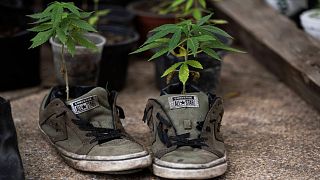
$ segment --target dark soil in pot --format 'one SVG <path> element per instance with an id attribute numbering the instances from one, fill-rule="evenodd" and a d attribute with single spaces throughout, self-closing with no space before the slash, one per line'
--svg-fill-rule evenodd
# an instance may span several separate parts
<path id="1" fill-rule="evenodd" d="M 98 29 L 101 34 L 107 39 L 107 43 L 104 47 L 100 67 L 100 72 L 98 85 L 105 88 L 107 84 L 109 89 L 115 90 L 119 91 L 125 86 L 127 74 L 128 62 L 129 54 L 136 46 L 139 36 L 135 31 L 129 28 L 118 26 L 99 26 Z"/>
<path id="2" fill-rule="evenodd" d="M 27 20 L 25 16 L 28 12 L 21 9 L 11 8 L 5 7 L 0 7 L 0 22 L 2 25 L 0 29 L 0 43 L 1 55 L 0 68 L 1 66 L 0 75 L 0 90 L 2 91 L 28 87 L 35 86 L 40 84 L 40 55 L 39 48 L 32 49 L 28 49 L 30 45 L 30 40 L 34 35 L 24 29 L 26 29 Z"/>
<path id="3" fill-rule="evenodd" d="M 191 78 L 190 76 L 188 83 L 189 83 L 196 86 L 201 90 L 205 92 L 215 92 L 220 82 L 220 77 L 222 66 L 222 62 L 214 59 L 203 53 L 203 54 L 198 55 L 197 60 L 202 64 L 204 69 L 199 71 L 198 69 L 189 69 L 191 70 L 198 71 L 200 74 L 200 78 L 197 80 L 193 80 L 192 76 Z M 161 89 L 165 88 L 168 84 L 167 83 L 166 77 L 162 78 L 161 77 L 165 70 L 177 62 L 183 61 L 172 55 L 168 55 L 170 56 L 163 56 L 155 61 L 156 75 L 156 80 L 157 86 L 160 90 Z M 218 37 L 222 42 L 226 44 L 231 45 L 232 41 L 226 38 L 219 36 Z M 169 84 L 179 83 L 178 75 L 176 74 Z M 228 53 L 225 51 L 221 50 L 217 50 L 217 52 L 220 56 L 223 60 L 223 57 Z"/>
<path id="4" fill-rule="evenodd" d="M 127 7 L 129 11 L 133 13 L 136 16 L 135 21 L 136 27 L 141 37 L 140 43 L 141 42 L 142 43 L 146 38 L 149 31 L 161 25 L 166 24 L 171 24 L 176 22 L 176 18 L 173 14 L 165 15 L 160 15 L 153 11 L 151 10 L 161 1 L 149 0 L 142 0 L 144 1 L 139 1 L 132 3 Z"/>

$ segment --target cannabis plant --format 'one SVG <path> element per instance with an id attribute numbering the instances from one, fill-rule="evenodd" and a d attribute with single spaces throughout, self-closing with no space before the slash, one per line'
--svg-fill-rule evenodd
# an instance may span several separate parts
<path id="1" fill-rule="evenodd" d="M 149 60 L 153 60 L 162 56 L 171 54 L 181 60 L 181 61 L 174 64 L 163 73 L 162 77 L 166 76 L 171 77 L 177 73 L 178 73 L 179 79 L 183 85 L 183 93 L 185 93 L 186 82 L 188 81 L 190 74 L 200 75 L 197 71 L 190 71 L 190 68 L 197 69 L 203 69 L 202 64 L 197 60 L 197 56 L 201 53 L 204 53 L 216 60 L 221 60 L 216 50 L 220 49 L 228 51 L 243 52 L 223 44 L 218 38 L 217 35 L 223 36 L 229 38 L 233 38 L 227 33 L 211 24 L 207 24 L 212 15 L 209 15 L 202 18 L 195 23 L 191 20 L 185 20 L 176 24 L 166 24 L 156 28 L 151 31 L 152 34 L 141 47 L 131 54 L 138 53 L 152 49 L 156 49 L 155 53 Z"/>
<path id="2" fill-rule="evenodd" d="M 97 32 L 85 19 L 90 17 L 92 13 L 84 12 L 76 6 L 71 2 L 66 3 L 64 2 L 53 2 L 42 12 L 31 15 L 27 15 L 35 20 L 34 25 L 36 26 L 28 30 L 38 33 L 35 37 L 31 39 L 32 43 L 30 48 L 34 48 L 43 44 L 51 38 L 55 38 L 60 41 L 62 45 L 61 50 L 61 59 L 62 61 L 61 72 L 65 80 L 66 87 L 67 101 L 69 98 L 69 91 L 68 74 L 66 65 L 64 57 L 65 49 L 73 56 L 76 50 L 76 45 L 80 45 L 93 50 L 97 50 L 97 48 L 94 43 L 93 43 L 84 36 L 85 33 L 92 32 Z"/>

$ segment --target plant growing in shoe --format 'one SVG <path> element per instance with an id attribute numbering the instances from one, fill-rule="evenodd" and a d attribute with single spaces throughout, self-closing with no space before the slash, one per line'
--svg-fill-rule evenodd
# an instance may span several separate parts
<path id="1" fill-rule="evenodd" d="M 153 33 L 140 48 L 132 53 L 140 53 L 152 49 L 156 49 L 155 54 L 148 60 L 150 61 L 158 58 L 164 55 L 168 55 L 170 54 L 180 59 L 180 62 L 177 62 L 170 67 L 163 73 L 162 77 L 167 76 L 167 80 L 170 81 L 173 76 L 178 75 L 180 81 L 183 85 L 182 95 L 186 93 L 185 87 L 188 80 L 191 76 L 195 79 L 199 78 L 200 75 L 197 69 L 203 69 L 202 64 L 196 59 L 200 53 L 204 53 L 216 60 L 221 60 L 216 51 L 218 49 L 222 49 L 228 51 L 243 52 L 222 43 L 216 35 L 220 35 L 228 38 L 232 38 L 229 34 L 217 27 L 211 24 L 207 24 L 212 15 L 209 15 L 202 18 L 195 23 L 190 20 L 186 20 L 176 24 L 166 24 L 152 30 L 151 33 Z"/>
<path id="2" fill-rule="evenodd" d="M 34 48 L 43 44 L 49 40 L 53 45 L 54 57 L 55 61 L 61 60 L 60 68 L 55 69 L 59 69 L 64 79 L 66 86 L 67 99 L 69 99 L 69 75 L 72 74 L 72 81 L 74 77 L 83 75 L 74 73 L 77 68 L 84 68 L 77 64 L 72 68 L 68 69 L 66 59 L 70 61 L 74 60 L 73 58 L 82 48 L 83 50 L 89 49 L 96 54 L 100 51 L 100 55 L 92 56 L 85 54 L 89 58 L 94 58 L 86 61 L 99 61 L 101 54 L 101 47 L 99 47 L 105 43 L 105 39 L 97 35 L 89 34 L 87 32 L 98 32 L 89 23 L 83 20 L 91 16 L 92 13 L 84 12 L 69 1 L 68 3 L 62 2 L 52 2 L 43 12 L 34 14 L 28 16 L 36 20 L 33 24 L 36 26 L 28 30 L 38 33 L 32 40 L 32 44 L 30 48 Z M 95 73 L 97 68 L 95 64 L 91 66 L 84 63 L 87 73 Z M 79 56 L 74 59 L 82 63 Z M 71 67 L 73 65 L 69 62 L 68 63 Z M 87 84 L 79 84 L 83 86 Z M 71 70 L 71 73 L 67 72 Z"/>

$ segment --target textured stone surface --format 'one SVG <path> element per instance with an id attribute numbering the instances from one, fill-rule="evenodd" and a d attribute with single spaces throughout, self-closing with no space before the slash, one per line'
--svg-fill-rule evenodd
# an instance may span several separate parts
<path id="1" fill-rule="evenodd" d="M 225 114 L 222 128 L 228 153 L 228 170 L 226 174 L 218 179 L 320 179 L 320 116 L 315 110 L 253 60 L 249 55 L 228 55 L 224 64 L 222 78 L 221 93 L 225 98 Z M 12 102 L 14 119 L 16 123 L 20 145 L 20 149 L 26 173 L 27 179 L 154 179 L 158 179 L 148 170 L 130 175 L 101 175 L 79 172 L 67 166 L 52 147 L 42 138 L 37 126 L 39 104 L 47 90 Z M 155 87 L 153 80 L 154 76 L 154 71 L 152 63 L 141 61 L 131 61 L 127 85 L 126 89 L 120 93 L 118 103 L 125 109 L 127 118 L 124 123 L 127 130 L 143 142 L 147 141 L 148 130 L 141 120 L 147 99 L 159 95 L 159 91 Z"/>

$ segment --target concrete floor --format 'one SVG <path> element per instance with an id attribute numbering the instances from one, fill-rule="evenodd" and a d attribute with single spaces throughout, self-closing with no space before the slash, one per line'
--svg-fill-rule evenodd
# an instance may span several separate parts
<path id="1" fill-rule="evenodd" d="M 226 174 L 218 179 L 320 179 L 320 114 L 316 111 L 276 78 L 253 60 L 250 55 L 227 55 L 224 64 L 220 94 L 225 97 L 225 115 L 223 119 L 222 128 L 228 154 L 228 170 Z M 12 101 L 13 114 L 17 129 L 20 149 L 27 179 L 158 179 L 148 170 L 130 175 L 106 175 L 85 173 L 77 171 L 67 166 L 52 147 L 41 136 L 37 126 L 39 105 L 47 90 L 42 90 L 22 98 Z M 131 61 L 129 72 L 127 87 L 120 93 L 118 103 L 125 109 L 127 119 L 123 122 L 128 131 L 142 142 L 148 134 L 148 130 L 141 120 L 147 98 L 158 96 L 160 92 L 155 88 L 154 79 L 153 64 L 145 61 Z M 12 93 L 0 94 L 6 97 L 12 96 Z"/>

